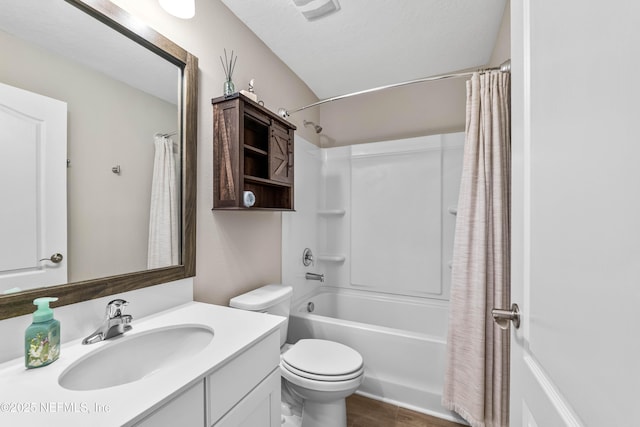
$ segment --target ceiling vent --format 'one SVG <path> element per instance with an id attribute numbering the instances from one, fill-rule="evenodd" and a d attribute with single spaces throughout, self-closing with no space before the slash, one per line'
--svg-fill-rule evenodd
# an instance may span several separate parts
<path id="1" fill-rule="evenodd" d="M 293 0 L 294 3 L 305 18 L 310 21 L 316 20 L 322 18 L 341 9 L 338 0 Z"/>

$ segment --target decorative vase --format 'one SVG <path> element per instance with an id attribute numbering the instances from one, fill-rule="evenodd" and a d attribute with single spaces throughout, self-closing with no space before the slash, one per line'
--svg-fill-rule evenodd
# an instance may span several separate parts
<path id="1" fill-rule="evenodd" d="M 235 93 L 235 86 L 231 79 L 224 81 L 223 92 L 224 96 L 229 96 L 234 93 Z"/>

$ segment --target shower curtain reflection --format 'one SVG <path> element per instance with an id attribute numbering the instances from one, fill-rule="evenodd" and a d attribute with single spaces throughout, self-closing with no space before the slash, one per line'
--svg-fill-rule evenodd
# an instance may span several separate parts
<path id="1" fill-rule="evenodd" d="M 156 135 L 154 140 L 155 148 L 155 153 L 151 195 L 148 253 L 148 268 L 156 268 L 179 264 L 179 248 L 180 244 L 179 233 L 179 200 L 174 149 L 174 142 L 165 135 Z"/>

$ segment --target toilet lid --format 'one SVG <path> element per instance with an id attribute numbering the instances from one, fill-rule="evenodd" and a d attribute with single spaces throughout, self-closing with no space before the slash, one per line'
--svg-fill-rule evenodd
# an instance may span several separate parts
<path id="1" fill-rule="evenodd" d="M 316 339 L 305 339 L 299 341 L 286 352 L 282 356 L 283 362 L 297 370 L 316 375 L 323 376 L 345 376 L 356 372 L 362 369 L 363 365 L 363 358 L 358 352 L 351 348 L 342 344 L 331 341 Z"/>

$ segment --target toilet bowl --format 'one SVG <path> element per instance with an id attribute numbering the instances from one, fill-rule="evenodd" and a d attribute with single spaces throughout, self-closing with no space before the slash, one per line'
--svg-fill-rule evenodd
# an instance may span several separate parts
<path id="1" fill-rule="evenodd" d="M 302 414 L 302 427 L 346 427 L 346 407 L 345 398 L 355 392 L 362 383 L 364 374 L 364 365 L 362 356 L 355 350 L 345 345 L 332 341 L 316 339 L 303 339 L 291 345 L 285 343 L 288 322 L 284 322 L 281 332 L 281 350 L 280 373 L 288 389 L 303 401 Z M 278 285 L 268 285 L 231 299 L 229 306 L 246 310 L 258 311 L 281 315 L 288 318 L 292 288 L 288 286 Z"/>
<path id="2" fill-rule="evenodd" d="M 302 427 L 316 427 L 327 426 L 346 427 L 346 409 L 345 398 L 355 392 L 362 382 L 364 370 L 363 361 L 360 354 L 347 346 L 332 341 L 313 339 L 305 339 L 299 341 L 281 355 L 280 369 L 281 375 L 288 383 L 289 388 L 303 400 Z"/>

